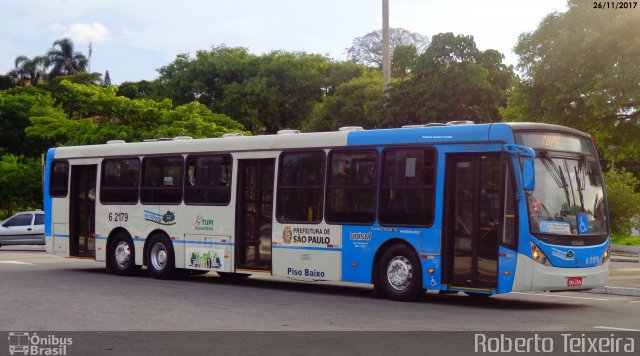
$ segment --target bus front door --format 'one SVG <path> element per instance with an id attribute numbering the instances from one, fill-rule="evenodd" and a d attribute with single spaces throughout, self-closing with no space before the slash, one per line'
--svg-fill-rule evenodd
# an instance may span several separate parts
<path id="1" fill-rule="evenodd" d="M 447 156 L 445 187 L 445 206 L 443 243 L 444 269 L 443 283 L 448 285 L 450 289 L 458 289 L 482 292 L 490 292 L 497 289 L 498 259 L 498 225 L 501 218 L 501 155 L 496 153 L 484 153 L 482 154 L 451 154 Z"/>
<path id="2" fill-rule="evenodd" d="M 70 222 L 69 240 L 70 256 L 83 257 L 95 257 L 95 209 L 96 187 L 96 179 L 97 165 L 72 165 L 71 170 L 70 211 Z"/>
<path id="3" fill-rule="evenodd" d="M 235 246 L 235 269 L 264 270 L 271 270 L 272 219 L 273 203 L 273 194 L 275 163 L 275 159 L 261 159 L 257 160 L 240 160 L 238 174 L 236 239 Z"/>

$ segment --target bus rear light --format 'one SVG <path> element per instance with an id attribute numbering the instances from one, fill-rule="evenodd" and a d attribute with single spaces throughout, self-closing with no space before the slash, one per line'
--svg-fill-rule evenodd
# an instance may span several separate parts
<path id="1" fill-rule="evenodd" d="M 532 254 L 531 252 L 532 259 L 541 264 L 547 266 L 552 266 L 552 265 L 546 256 L 540 248 L 536 246 L 533 242 L 530 242 L 531 246 Z"/>
<path id="2" fill-rule="evenodd" d="M 435 269 L 431 268 L 429 268 L 428 271 L 429 274 L 433 274 L 435 273 Z"/>

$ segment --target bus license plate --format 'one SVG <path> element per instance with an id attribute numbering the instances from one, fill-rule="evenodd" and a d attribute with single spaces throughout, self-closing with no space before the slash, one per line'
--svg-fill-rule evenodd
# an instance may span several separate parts
<path id="1" fill-rule="evenodd" d="M 583 277 L 569 277 L 568 280 L 567 285 L 570 287 L 582 286 L 583 282 Z"/>

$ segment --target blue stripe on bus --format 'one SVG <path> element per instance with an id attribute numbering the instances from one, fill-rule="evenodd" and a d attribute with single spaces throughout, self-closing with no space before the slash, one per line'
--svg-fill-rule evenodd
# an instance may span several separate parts
<path id="1" fill-rule="evenodd" d="M 490 129 L 493 124 L 477 124 L 475 125 L 464 125 L 456 126 L 454 130 L 452 126 L 438 126 L 413 129 L 389 129 L 370 131 L 366 130 L 349 132 L 347 142 L 348 146 L 378 145 L 393 144 L 409 144 L 413 143 L 430 144 L 438 144 L 460 142 L 488 142 Z"/>
<path id="2" fill-rule="evenodd" d="M 50 236 L 52 235 L 52 199 L 49 192 L 50 173 L 50 169 L 49 169 L 51 162 L 54 158 L 55 154 L 55 148 L 50 148 L 47 152 L 45 168 L 44 176 L 43 203 L 44 207 L 45 231 L 45 235 Z"/>
<path id="3" fill-rule="evenodd" d="M 172 240 L 173 243 L 192 244 L 213 245 L 217 245 L 232 246 L 235 244 L 231 242 L 209 242 L 190 240 Z M 136 242 L 143 242 L 147 239 L 143 238 L 134 238 L 133 241 Z M 106 240 L 109 238 L 107 237 L 100 237 L 96 236 L 94 240 Z M 66 237 L 70 237 L 67 235 L 63 236 Z"/>
<path id="4" fill-rule="evenodd" d="M 342 249 L 340 248 L 310 247 L 306 247 L 300 246 L 302 247 L 294 246 L 289 246 L 273 245 L 272 248 L 275 249 L 286 249 L 305 250 L 326 251 L 342 251 Z"/>

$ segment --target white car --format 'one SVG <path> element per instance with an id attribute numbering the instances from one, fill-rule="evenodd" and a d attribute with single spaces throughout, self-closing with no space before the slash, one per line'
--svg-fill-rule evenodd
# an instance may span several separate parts
<path id="1" fill-rule="evenodd" d="M 40 211 L 31 211 L 27 212 L 23 212 L 13 215 L 0 224 L 0 246 L 7 245 L 45 245 L 44 228 L 44 212 Z"/>

